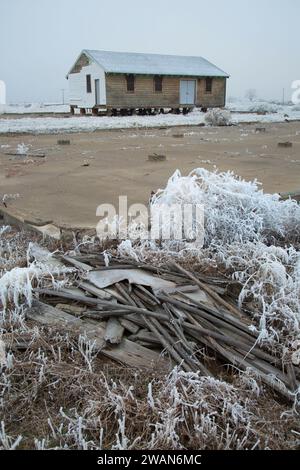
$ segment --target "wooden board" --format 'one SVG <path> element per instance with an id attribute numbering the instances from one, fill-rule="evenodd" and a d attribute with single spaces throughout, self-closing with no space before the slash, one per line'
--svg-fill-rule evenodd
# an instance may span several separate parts
<path id="1" fill-rule="evenodd" d="M 34 300 L 32 306 L 26 310 L 26 317 L 43 325 L 50 326 L 60 326 L 63 328 L 75 331 L 82 334 L 86 334 L 88 339 L 95 342 L 97 348 L 106 356 L 118 362 L 128 366 L 143 369 L 164 368 L 167 372 L 171 367 L 169 361 L 161 357 L 158 353 L 126 339 L 123 339 L 121 343 L 115 346 L 107 345 L 104 339 L 105 333 L 105 323 L 96 321 L 89 319 L 83 319 L 77 318 L 72 315 L 36 300 Z"/>

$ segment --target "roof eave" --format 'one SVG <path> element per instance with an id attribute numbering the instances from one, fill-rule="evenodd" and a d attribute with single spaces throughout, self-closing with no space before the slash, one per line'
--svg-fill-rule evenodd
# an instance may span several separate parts
<path id="1" fill-rule="evenodd" d="M 105 73 L 109 74 L 122 75 L 126 74 L 141 75 L 157 75 L 175 77 L 201 77 L 206 78 L 204 77 L 221 78 L 226 78 L 226 79 L 230 78 L 230 75 L 224 73 L 224 75 L 210 74 L 203 74 L 175 73 L 161 73 L 155 72 L 148 73 L 144 72 L 138 73 L 131 70 L 121 71 L 109 70 L 105 70 Z"/>

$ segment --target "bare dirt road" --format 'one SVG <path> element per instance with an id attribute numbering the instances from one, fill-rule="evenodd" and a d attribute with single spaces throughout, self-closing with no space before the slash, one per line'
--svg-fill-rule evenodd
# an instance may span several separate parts
<path id="1" fill-rule="evenodd" d="M 225 128 L 210 128 L 192 127 L 164 129 L 103 131 L 64 135 L 48 135 L 0 136 L 0 195 L 20 193 L 20 198 L 10 202 L 8 206 L 20 209 L 29 215 L 53 221 L 58 225 L 76 227 L 94 227 L 97 222 L 96 209 L 99 204 L 106 203 L 118 204 L 118 195 L 127 195 L 129 203 L 147 203 L 151 191 L 165 186 L 167 180 L 177 168 L 185 175 L 198 166 L 213 170 L 215 165 L 219 170 L 231 170 L 247 180 L 258 179 L 263 185 L 264 190 L 270 192 L 286 192 L 300 189 L 300 122 L 264 125 L 266 132 L 256 133 L 257 125 L 243 125 Z M 30 146 L 30 152 L 45 152 L 46 158 L 37 158 L 18 156 L 8 156 L 7 152 L 15 150 L 18 144 L 23 143 Z M 153 153 L 164 153 L 167 157 L 166 162 L 148 162 L 148 155 Z M 278 142 L 291 140 L 293 148 L 278 148 Z M 63 146 L 57 145 L 57 139 L 71 139 L 71 145 Z M 173 134 L 180 134 L 185 136 L 175 138 Z"/>

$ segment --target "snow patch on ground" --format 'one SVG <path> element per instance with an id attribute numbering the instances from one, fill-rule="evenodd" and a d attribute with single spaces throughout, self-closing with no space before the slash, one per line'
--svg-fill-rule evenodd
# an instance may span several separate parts
<path id="1" fill-rule="evenodd" d="M 94 131 L 102 129 L 141 128 L 148 128 L 164 126 L 193 125 L 204 123 L 204 114 L 196 111 L 187 116 L 179 115 L 136 116 L 116 117 L 99 117 L 87 116 L 83 117 L 79 116 L 67 118 L 53 118 L 55 117 L 35 118 L 30 117 L 14 119 L 0 119 L 0 133 L 9 133 L 16 132 L 31 133 L 29 132 L 40 133 L 79 132 L 89 131 Z"/>
<path id="2" fill-rule="evenodd" d="M 47 103 L 29 103 L 27 104 L 12 104 L 2 105 L 0 108 L 0 115 L 5 113 L 10 114 L 17 114 L 40 113 L 68 113 L 70 110 L 70 106 L 65 104 Z"/>
<path id="3" fill-rule="evenodd" d="M 300 105 L 284 104 L 275 101 L 255 100 L 251 101 L 246 99 L 239 99 L 229 98 L 226 105 L 226 109 L 230 110 L 231 112 L 252 113 L 266 111 L 267 113 L 274 114 L 278 113 L 281 114 L 283 113 L 288 115 L 300 111 Z"/>
<path id="4" fill-rule="evenodd" d="M 205 114 L 196 110 L 187 115 L 172 115 L 172 114 L 152 116 L 95 117 L 91 116 L 80 116 L 64 118 L 62 117 L 31 117 L 12 119 L 0 119 L 0 134 L 7 133 L 36 133 L 47 134 L 81 132 L 90 132 L 98 130 L 113 129 L 141 128 L 170 127 L 196 125 L 205 124 Z M 252 113 L 243 113 L 231 112 L 232 123 L 235 124 L 252 122 L 263 123 L 269 123 L 284 122 L 288 115 L 288 120 L 300 120 L 300 111 L 295 110 L 290 106 L 278 110 L 277 112 L 263 115 Z"/>

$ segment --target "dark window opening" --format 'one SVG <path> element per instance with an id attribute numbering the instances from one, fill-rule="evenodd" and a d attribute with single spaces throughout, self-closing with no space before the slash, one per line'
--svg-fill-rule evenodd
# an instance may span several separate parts
<path id="1" fill-rule="evenodd" d="M 127 86 L 127 92 L 134 92 L 135 86 L 135 78 L 133 74 L 130 74 L 126 76 Z"/>
<path id="2" fill-rule="evenodd" d="M 86 91 L 87 93 L 91 93 L 92 92 L 91 79 L 91 75 L 86 75 Z"/>
<path id="3" fill-rule="evenodd" d="M 154 88 L 155 92 L 162 92 L 162 85 L 163 77 L 158 75 L 157 74 L 154 78 Z"/>
<path id="4" fill-rule="evenodd" d="M 213 79 L 211 78 L 206 78 L 206 93 L 211 93 L 212 91 Z"/>

